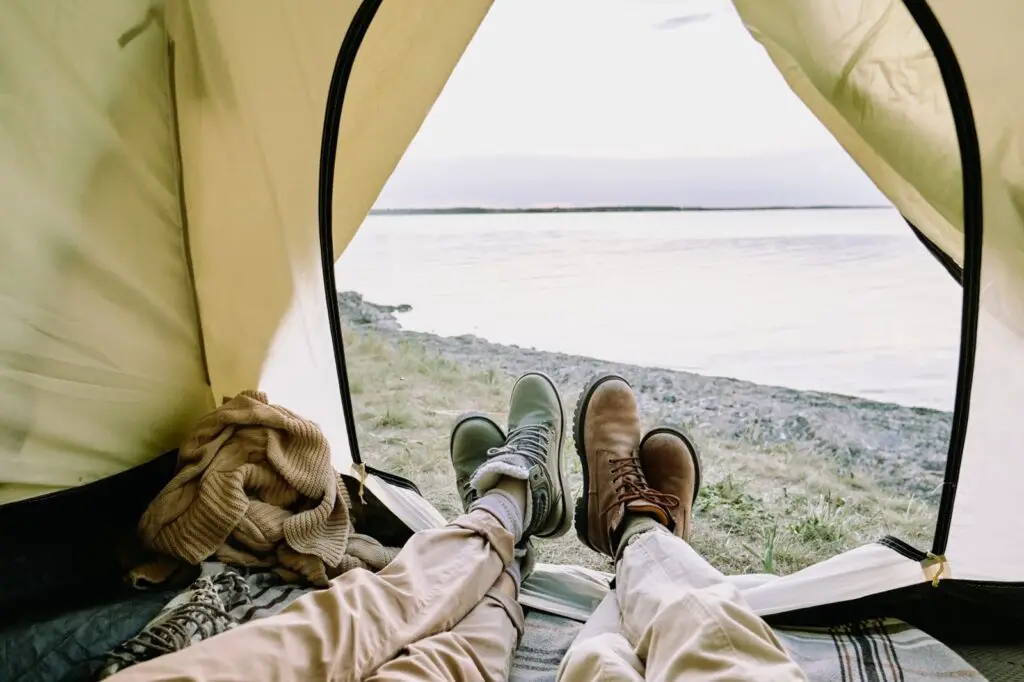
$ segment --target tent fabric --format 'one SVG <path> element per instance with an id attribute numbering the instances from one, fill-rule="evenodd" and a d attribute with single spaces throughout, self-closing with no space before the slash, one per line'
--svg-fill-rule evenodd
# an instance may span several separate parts
<path id="1" fill-rule="evenodd" d="M 970 96 L 980 151 L 984 224 L 979 315 L 970 414 L 946 553 L 953 576 L 966 580 L 1020 582 L 1024 576 L 1024 548 L 1016 540 L 1019 529 L 1020 481 L 1018 417 L 1024 398 L 1024 204 L 1024 143 L 1021 136 L 1021 109 L 1024 104 L 1024 90 L 1014 52 L 1019 44 L 1019 28 L 1024 25 L 1024 4 L 1010 0 L 965 4 L 950 0 L 933 0 L 930 4 L 956 52 Z"/>
<path id="2" fill-rule="evenodd" d="M 831 4 L 814 0 L 732 0 L 748 30 L 763 46 L 790 86 L 895 206 L 929 239 L 958 264 L 963 264 L 963 211 L 960 158 L 950 105 L 935 56 L 902 0 L 859 0 Z"/>
<path id="3" fill-rule="evenodd" d="M 1019 411 L 1024 402 L 1024 340 L 983 307 L 980 316 L 970 416 L 946 552 L 952 578 L 983 581 L 1024 582 L 1024 548 L 1018 540 L 1020 529 L 1021 477 L 1019 470 Z M 990 272 L 997 255 L 986 249 L 983 278 Z M 983 300 L 999 295 L 998 285 L 989 281 Z"/>
<path id="4" fill-rule="evenodd" d="M 1024 98 L 1015 52 L 1024 18 L 1024 4 L 1010 0 L 965 3 L 954 0 L 930 0 L 927 4 L 946 34 L 964 76 L 980 148 L 984 224 L 980 306 L 976 343 L 968 428 L 955 493 L 947 550 L 947 577 L 980 581 L 1022 582 L 1024 548 L 1014 539 L 1019 501 L 1016 413 L 1024 402 L 1024 290 L 1024 160 L 1019 117 Z M 769 3 L 733 0 L 752 35 L 760 41 L 792 87 L 908 219 L 961 266 L 964 259 L 963 176 L 949 100 L 934 55 L 903 2 L 892 0 L 863 0 L 838 6 L 806 0 L 781 0 Z"/>
<path id="5" fill-rule="evenodd" d="M 0 196 L 8 213 L 0 274 L 0 303 L 6 318 L 0 343 L 0 504 L 88 483 L 136 466 L 176 446 L 190 427 L 224 397 L 255 387 L 317 422 L 328 437 L 339 470 L 351 461 L 339 400 L 327 320 L 316 222 L 319 143 L 331 66 L 358 3 L 354 0 L 256 4 L 245 0 L 104 0 L 88 5 L 20 0 L 0 5 L 0 51 L 5 66 L 0 81 L 5 106 L 0 109 Z M 489 0 L 443 3 L 409 0 L 381 7 L 354 68 L 339 142 L 334 243 L 338 253 L 347 244 L 416 131 L 487 10 Z"/>
<path id="6" fill-rule="evenodd" d="M 322 425 L 340 462 L 348 453 L 338 402 L 338 381 L 323 370 L 333 364 L 333 349 L 326 321 L 317 222 L 317 175 L 326 94 L 334 60 L 359 2 L 250 3 L 245 0 L 184 0 L 168 5 L 168 23 L 176 57 L 175 80 L 184 174 L 184 194 L 206 355 L 214 396 L 231 395 L 254 385 Z M 333 240 L 337 255 L 347 245 L 440 91 L 490 5 L 484 0 L 441 4 L 418 0 L 382 5 L 359 52 L 346 95 L 336 166 Z"/>
<path id="7" fill-rule="evenodd" d="M 148 505 L 174 474 L 177 453 L 172 451 L 134 468 L 75 488 L 0 506 L 0 546 L 6 548 L 0 556 L 0 628 L 27 615 L 67 610 L 102 600 L 124 588 L 125 567 L 146 558 L 126 556 L 124 540 L 135 535 L 138 520 Z M 0 679 L 10 679 L 0 673 Z"/>
<path id="8" fill-rule="evenodd" d="M 143 33 L 122 48 L 118 38 L 146 15 L 144 3 L 107 0 L 89 3 L 44 3 L 16 0 L 0 4 L 0 203 L 4 208 L 0 262 L 0 473 L 0 504 L 92 482 L 138 465 L 174 447 L 190 425 L 210 406 L 181 224 L 166 43 L 157 32 Z"/>
<path id="9" fill-rule="evenodd" d="M 1016 471 L 1016 413 L 1024 402 L 1024 176 L 1020 123 L 1024 94 L 1013 52 L 1024 17 L 1024 4 L 1010 0 L 965 3 L 954 0 L 929 0 L 928 4 L 953 48 L 967 87 L 980 149 L 984 225 L 980 304 L 969 417 L 946 553 L 949 577 L 982 581 L 1022 581 L 1024 547 L 1014 542 L 1019 494 Z M 904 3 L 896 0 L 867 0 L 835 6 L 807 0 L 786 0 L 770 3 L 734 0 L 751 34 L 760 41 L 792 87 L 901 211 L 935 244 L 962 266 L 964 253 L 963 174 L 951 109 L 934 54 Z"/>
<path id="10" fill-rule="evenodd" d="M 921 584 L 934 578 L 941 568 L 936 564 L 926 565 L 904 556 L 881 544 L 871 543 L 840 554 L 832 558 L 786 576 L 759 574 L 727 576 L 758 615 L 767 616 L 792 612 L 823 604 L 846 602 L 891 590 Z M 586 621 L 609 591 L 613 575 L 576 566 L 538 564 L 535 573 L 524 586 L 519 600 L 526 606 L 580 621 Z"/>

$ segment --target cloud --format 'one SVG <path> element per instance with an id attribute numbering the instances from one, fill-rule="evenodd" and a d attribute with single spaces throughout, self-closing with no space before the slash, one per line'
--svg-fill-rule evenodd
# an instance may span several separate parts
<path id="1" fill-rule="evenodd" d="M 685 26 L 706 21 L 712 17 L 713 13 L 708 12 L 703 13 L 674 17 L 662 21 L 654 25 L 655 30 L 673 30 Z"/>

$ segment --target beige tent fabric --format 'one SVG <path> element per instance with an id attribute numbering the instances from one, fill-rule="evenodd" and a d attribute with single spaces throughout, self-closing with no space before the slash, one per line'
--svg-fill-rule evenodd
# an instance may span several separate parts
<path id="1" fill-rule="evenodd" d="M 306 366 L 317 375 L 333 371 L 323 300 L 317 226 L 317 192 L 319 149 L 327 89 L 338 49 L 359 3 L 355 0 L 308 0 L 286 3 L 239 0 L 172 0 L 168 5 L 168 23 L 175 43 L 178 114 L 181 124 L 187 215 L 206 353 L 215 396 L 230 395 L 261 382 L 274 358 L 283 317 L 304 330 L 289 347 L 309 357 Z M 345 103 L 339 143 L 335 196 L 334 244 L 336 256 L 347 245 L 410 141 L 488 9 L 489 0 L 431 1 L 384 2 L 358 55 Z M 331 417 L 339 418 L 336 386 L 322 388 L 333 402 Z M 298 375 L 293 384 L 318 381 L 321 377 Z M 281 402 L 300 410 L 276 388 L 272 392 Z"/>
<path id="2" fill-rule="evenodd" d="M 176 446 L 189 427 L 219 399 L 253 386 L 269 390 L 279 402 L 318 422 L 328 436 L 340 467 L 349 460 L 325 309 L 316 218 L 319 147 L 326 92 L 337 52 L 358 3 L 354 0 L 165 0 L 101 0 L 85 3 L 0 2 L 0 96 L 0 199 L 6 213 L 0 267 L 0 303 L 5 321 L 0 333 L 0 504 L 78 485 L 124 471 Z M 335 212 L 335 254 L 348 243 L 420 124 L 489 7 L 489 0 L 384 2 L 357 61 L 341 127 Z M 186 213 L 182 217 L 175 121 L 179 124 Z M 168 60 L 169 36 L 174 42 L 174 59 Z"/>
<path id="3" fill-rule="evenodd" d="M 947 550 L 946 576 L 968 580 L 1019 581 L 1024 559 L 1024 545 L 1018 542 L 1020 492 L 1019 417 L 1024 401 L 1024 144 L 1021 129 L 1024 87 L 1019 71 L 1020 31 L 1024 24 L 1024 4 L 1018 0 L 929 0 L 929 5 L 947 36 L 963 72 L 974 115 L 982 161 L 984 242 L 979 321 L 969 423 Z M 733 0 L 750 31 L 765 47 L 794 90 L 829 128 L 895 205 L 959 264 L 963 259 L 962 184 L 958 146 L 950 109 L 934 56 L 900 0 L 863 0 L 845 3 L 823 3 L 812 0 Z"/>
<path id="4" fill-rule="evenodd" d="M 126 470 L 176 446 L 191 424 L 211 407 L 198 340 L 196 317 L 181 231 L 165 38 L 157 25 L 122 47 L 117 40 L 147 14 L 146 1 L 106 0 L 84 3 L 11 0 L 0 3 L 0 204 L 3 208 L 0 243 L 0 504 L 90 482 Z"/>
<path id="5" fill-rule="evenodd" d="M 1024 107 L 1024 83 L 1020 76 L 1020 33 L 1024 23 L 1024 3 L 1008 0 L 987 0 L 964 4 L 955 0 L 930 0 L 930 5 L 944 28 L 960 61 L 974 112 L 982 159 L 984 236 L 979 325 L 970 417 L 947 552 L 953 577 L 968 579 L 1020 581 L 1024 558 L 1024 545 L 1018 542 L 1021 496 L 1020 415 L 1024 406 L 1024 138 L 1021 131 Z"/>
<path id="6" fill-rule="evenodd" d="M 733 0 L 751 35 L 761 42 L 787 82 L 885 194 L 924 234 L 959 264 L 963 261 L 961 174 L 959 152 L 949 103 L 937 64 L 930 47 L 901 0 L 853 0 L 836 3 L 817 0 Z"/>

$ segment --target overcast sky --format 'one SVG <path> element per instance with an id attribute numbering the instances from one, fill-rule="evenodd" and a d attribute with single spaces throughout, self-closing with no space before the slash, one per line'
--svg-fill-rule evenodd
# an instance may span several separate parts
<path id="1" fill-rule="evenodd" d="M 406 155 L 409 161 L 477 155 L 531 154 L 577 157 L 630 158 L 734 156 L 835 147 L 836 143 L 790 90 L 763 51 L 742 26 L 729 0 L 497 0 Z"/>

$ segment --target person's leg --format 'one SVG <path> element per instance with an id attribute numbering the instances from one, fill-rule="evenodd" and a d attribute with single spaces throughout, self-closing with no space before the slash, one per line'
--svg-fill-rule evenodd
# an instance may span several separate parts
<path id="1" fill-rule="evenodd" d="M 298 680 L 361 680 L 391 658 L 408 643 L 450 628 L 477 604 L 512 558 L 515 536 L 487 511 L 476 509 L 444 528 L 416 532 L 393 562 L 376 574 L 358 568 L 334 579 L 328 588 L 302 596 L 279 614 L 257 620 L 171 654 L 132 666 L 108 679 L 118 682 L 170 680 L 201 681 L 253 679 Z"/>
<path id="2" fill-rule="evenodd" d="M 641 442 L 641 429 L 636 400 L 628 384 L 619 377 L 603 377 L 592 384 L 581 398 L 576 415 L 576 444 L 586 477 L 585 492 L 577 517 L 577 532 L 587 545 L 617 559 L 616 588 L 624 632 L 638 657 L 645 662 L 647 680 L 682 679 L 717 681 L 763 680 L 792 682 L 806 679 L 768 627 L 746 604 L 741 594 L 687 544 L 692 506 L 699 479 L 698 458 L 686 438 L 667 430 Z"/>
<path id="3" fill-rule="evenodd" d="M 538 374 L 527 374 L 520 378 L 513 390 L 510 405 L 508 439 L 499 426 L 484 414 L 469 413 L 457 419 L 452 431 L 450 449 L 457 487 L 465 509 L 474 504 L 488 484 L 500 480 L 502 475 L 515 480 L 554 474 L 552 481 L 538 486 L 531 484 L 532 512 L 538 512 L 542 505 L 551 521 L 549 535 L 563 534 L 571 525 L 571 507 L 567 506 L 568 497 L 557 477 L 564 476 L 561 450 L 563 413 L 557 391 L 548 378 Z M 523 631 L 523 613 L 517 601 L 520 582 L 532 571 L 534 561 L 532 548 L 526 539 L 516 547 L 516 561 L 509 563 L 502 576 L 479 604 L 461 621 L 449 630 L 412 643 L 395 658 L 377 670 L 371 680 L 506 680 L 510 671 L 515 649 Z"/>
<path id="4" fill-rule="evenodd" d="M 571 646 L 560 664 L 557 675 L 558 682 L 587 682 L 598 679 L 602 682 L 641 682 L 646 679 L 644 663 L 636 654 L 630 643 L 621 633 L 602 633 Z"/>
<path id="5" fill-rule="evenodd" d="M 336 578 L 328 588 L 304 596 L 277 615 L 255 621 L 184 649 L 126 669 L 109 679 L 117 682 L 170 680 L 199 681 L 255 679 L 296 680 L 363 680 L 410 644 L 452 628 L 476 607 L 514 559 L 517 544 L 533 534 L 552 536 L 571 526 L 571 513 L 565 518 L 564 470 L 560 451 L 563 416 L 554 386 L 526 376 L 517 383 L 509 413 L 518 420 L 506 444 L 492 450 L 480 472 L 484 480 L 474 485 L 475 494 L 468 512 L 444 528 L 417 532 L 390 565 L 376 574 L 356 569 Z"/>
<path id="6" fill-rule="evenodd" d="M 637 682 L 644 679 L 644 664 L 636 655 L 628 641 L 620 632 L 620 612 L 616 597 L 613 591 L 607 595 L 584 625 L 566 653 L 559 667 L 557 679 L 561 682 L 570 682 L 598 680 Z"/>
<path id="7" fill-rule="evenodd" d="M 508 679 L 515 648 L 521 636 L 524 625 L 523 611 L 517 601 L 517 591 L 514 579 L 507 573 L 503 573 L 477 606 L 449 631 L 440 633 L 415 642 L 404 649 L 398 656 L 379 668 L 366 682 L 380 682 L 400 680 L 426 680 L 451 681 L 474 680 L 501 682 Z"/>
<path id="8" fill-rule="evenodd" d="M 779 640 L 765 622 L 752 611 L 737 588 L 729 583 L 688 544 L 658 524 L 641 528 L 628 539 L 617 565 L 617 592 L 624 631 L 639 657 L 646 661 L 648 679 L 677 679 L 685 673 L 687 679 L 734 681 L 801 681 L 806 679 L 804 673 L 790 658 Z"/>

